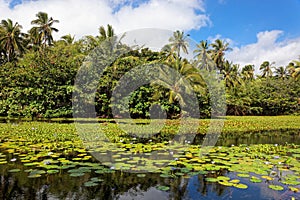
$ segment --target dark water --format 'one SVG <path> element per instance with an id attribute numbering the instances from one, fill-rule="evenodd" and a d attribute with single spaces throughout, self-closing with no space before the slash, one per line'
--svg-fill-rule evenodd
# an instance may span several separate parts
<path id="1" fill-rule="evenodd" d="M 72 199 L 102 199 L 106 200 L 119 199 L 125 200 L 138 199 L 147 199 L 151 200 L 172 199 L 177 200 L 184 199 L 188 200 L 201 199 L 211 199 L 215 200 L 232 199 L 243 199 L 247 200 L 260 199 L 290 199 L 293 197 L 300 199 L 299 193 L 294 193 L 288 190 L 286 186 L 284 191 L 275 191 L 268 188 L 268 180 L 261 183 L 251 183 L 248 178 L 238 178 L 243 183 L 249 186 L 247 190 L 228 187 L 215 183 L 206 182 L 205 178 L 208 176 L 214 176 L 214 174 L 187 176 L 171 178 L 164 178 L 155 173 L 147 173 L 145 177 L 138 177 L 136 173 L 132 173 L 117 171 L 113 173 L 99 174 L 92 172 L 80 177 L 71 177 L 65 169 L 58 174 L 48 175 L 43 174 L 40 178 L 28 178 L 28 173 L 23 172 L 27 168 L 16 162 L 8 162 L 8 164 L 0 165 L 0 199 L 24 199 L 32 200 L 36 199 L 47 200 Z M 299 130 L 290 130 L 288 131 L 275 132 L 243 133 L 229 134 L 220 136 L 216 145 L 225 146 L 244 144 L 262 144 L 266 143 L 275 144 L 280 144 L 291 143 L 300 144 Z M 97 177 L 104 180 L 96 186 L 88 187 L 83 184 L 93 177 Z M 232 178 L 237 178 L 236 173 L 230 172 L 223 170 L 214 173 L 228 176 Z M 203 137 L 197 135 L 192 142 L 195 144 L 201 144 Z M 169 190 L 163 192 L 156 187 L 160 185 L 163 186 L 170 186 Z M 22 168 L 22 172 L 14 173 L 8 172 L 9 169 Z M 7 154 L 8 161 L 12 158 Z"/>
<path id="2" fill-rule="evenodd" d="M 245 178 L 240 178 L 242 183 L 245 183 L 250 187 L 246 190 L 223 186 L 216 183 L 209 183 L 205 181 L 206 175 L 198 175 L 190 177 L 166 178 L 162 178 L 157 174 L 148 173 L 146 177 L 140 178 L 134 174 L 117 172 L 109 174 L 98 175 L 91 173 L 81 177 L 71 177 L 67 174 L 62 174 L 50 175 L 32 179 L 27 178 L 27 174 L 22 172 L 13 174 L 7 173 L 5 168 L 11 168 L 8 166 L 0 166 L 1 173 L 0 180 L 0 199 L 26 199 L 30 200 L 37 199 L 84 199 L 103 199 L 107 200 L 114 199 L 150 199 L 148 200 L 174 199 L 178 200 L 183 199 L 247 199 L 251 200 L 256 199 L 289 199 L 293 196 L 300 199 L 299 195 L 290 191 L 284 192 L 274 191 L 269 189 L 266 182 L 258 183 L 251 183 Z M 86 187 L 82 185 L 91 177 L 99 177 L 104 180 L 98 186 L 90 187 Z M 156 189 L 156 185 L 170 185 L 170 190 L 165 192 Z M 235 174 L 226 174 L 234 178 Z"/>

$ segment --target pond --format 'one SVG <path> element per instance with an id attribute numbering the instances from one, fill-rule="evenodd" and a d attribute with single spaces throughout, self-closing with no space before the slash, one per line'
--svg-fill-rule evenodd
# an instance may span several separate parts
<path id="1" fill-rule="evenodd" d="M 19 139 L 6 137 L 1 139 L 0 152 L 0 199 L 179 199 L 296 199 L 300 199 L 300 161 L 300 141 L 299 130 L 284 130 L 278 131 L 244 133 L 233 133 L 220 136 L 215 147 L 207 148 L 206 154 L 200 154 L 203 136 L 197 135 L 189 146 L 178 144 L 169 144 L 165 141 L 148 142 L 142 144 L 136 141 L 126 142 L 118 142 L 117 145 L 107 144 L 98 145 L 91 148 L 80 148 L 77 143 L 68 141 L 54 143 L 50 141 L 42 143 L 30 142 L 18 136 Z M 33 129 L 27 133 L 32 134 Z M 24 130 L 18 127 L 20 131 Z"/>

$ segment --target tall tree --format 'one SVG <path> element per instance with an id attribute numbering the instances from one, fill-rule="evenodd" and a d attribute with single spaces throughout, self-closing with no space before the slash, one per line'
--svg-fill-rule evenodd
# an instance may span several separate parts
<path id="1" fill-rule="evenodd" d="M 59 21 L 60 20 L 55 20 L 51 17 L 49 18 L 47 13 L 43 12 L 38 12 L 40 13 L 36 14 L 37 19 L 36 19 L 32 21 L 31 22 L 32 25 L 38 25 L 33 27 L 29 31 L 32 36 L 33 36 L 35 41 L 38 42 L 44 47 L 47 45 L 52 45 L 53 43 L 53 37 L 52 35 L 53 31 L 58 33 L 58 29 L 52 27 L 54 23 L 58 23 Z"/>
<path id="2" fill-rule="evenodd" d="M 230 63 L 228 62 L 230 61 L 226 61 L 224 65 L 224 67 L 222 71 L 221 72 L 224 76 L 224 78 L 226 85 L 228 88 L 232 88 L 240 84 L 241 84 L 241 80 L 238 73 L 239 65 Z"/>
<path id="3" fill-rule="evenodd" d="M 220 72 L 224 69 L 225 60 L 224 58 L 225 52 L 231 50 L 230 46 L 229 48 L 229 43 L 221 40 L 220 39 L 216 39 L 211 45 L 213 49 L 212 54 L 212 58 L 217 66 L 219 68 Z"/>
<path id="4" fill-rule="evenodd" d="M 169 62 L 165 63 L 170 67 L 164 68 L 166 67 L 162 67 L 159 76 L 159 80 L 157 83 L 169 89 L 168 93 L 167 94 L 169 101 L 171 104 L 176 101 L 182 103 L 183 105 L 185 104 L 185 100 L 181 94 L 183 92 L 189 93 L 193 92 L 190 90 L 198 91 L 196 92 L 201 92 L 201 91 L 205 84 L 205 82 L 197 69 L 192 66 L 186 59 L 182 59 L 178 57 L 176 57 L 175 61 L 171 63 Z M 172 68 L 180 74 L 180 76 L 172 75 L 173 71 L 169 69 Z M 191 84 L 192 88 L 190 88 L 188 84 L 184 84 L 186 83 L 183 81 L 187 81 Z M 157 92 L 161 92 L 163 90 L 157 90 Z"/>
<path id="5" fill-rule="evenodd" d="M 99 34 L 101 35 L 97 36 L 100 40 L 101 41 L 103 41 L 109 38 L 111 38 L 115 36 L 114 29 L 113 30 L 112 25 L 108 24 L 107 25 L 107 29 L 105 30 L 104 26 L 100 26 L 99 30 Z"/>
<path id="6" fill-rule="evenodd" d="M 277 68 L 275 68 L 275 75 L 276 73 L 275 77 L 283 79 L 286 79 L 288 75 L 288 71 L 287 68 L 286 68 L 282 66 L 281 66 Z"/>
<path id="7" fill-rule="evenodd" d="M 68 35 L 65 35 L 61 37 L 61 41 L 63 41 L 66 45 L 70 45 L 74 43 L 74 36 L 71 36 L 71 34 L 66 34 Z"/>
<path id="8" fill-rule="evenodd" d="M 210 55 L 209 45 L 207 41 L 202 40 L 199 44 L 196 45 L 197 49 L 194 50 L 194 53 L 196 53 L 197 63 L 200 69 L 205 69 L 203 70 L 211 71 L 213 70 L 215 65 Z"/>
<path id="9" fill-rule="evenodd" d="M 11 19 L 3 20 L 2 20 L 0 24 L 0 47 L 3 48 L 3 52 L 7 62 L 10 62 L 16 58 L 16 56 L 21 55 L 25 50 L 26 42 L 25 38 L 25 34 L 21 32 L 22 26 L 17 23 L 18 22 L 14 23 L 13 22 Z"/>
<path id="10" fill-rule="evenodd" d="M 172 37 L 170 37 L 169 42 L 170 42 L 170 46 L 172 51 L 177 53 L 177 56 L 180 57 L 180 55 L 181 49 L 184 53 L 188 54 L 188 49 L 189 43 L 188 45 L 187 37 L 190 35 L 185 35 L 183 31 L 180 31 L 178 30 L 174 32 Z"/>
<path id="11" fill-rule="evenodd" d="M 273 73 L 272 68 L 273 68 L 272 64 L 273 65 L 276 63 L 274 62 L 270 63 L 269 61 L 264 61 L 260 66 L 260 68 L 258 69 L 262 70 L 262 77 L 268 77 L 266 78 L 271 77 L 272 77 Z"/>
<path id="12" fill-rule="evenodd" d="M 300 57 L 299 60 L 294 60 L 293 62 L 289 63 L 289 65 L 287 66 L 289 73 L 294 79 L 298 80 L 300 76 Z"/>
<path id="13" fill-rule="evenodd" d="M 245 65 L 242 69 L 241 73 L 243 80 L 253 80 L 254 78 L 254 70 L 255 72 L 254 67 L 254 65 Z"/>

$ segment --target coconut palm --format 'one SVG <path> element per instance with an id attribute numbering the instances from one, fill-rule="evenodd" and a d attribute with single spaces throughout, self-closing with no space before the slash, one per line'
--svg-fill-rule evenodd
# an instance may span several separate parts
<path id="1" fill-rule="evenodd" d="M 212 54 L 212 58 L 219 69 L 221 72 L 224 68 L 224 64 L 225 62 L 224 58 L 225 52 L 231 50 L 230 46 L 229 48 L 229 43 L 221 40 L 220 39 L 216 39 L 211 45 L 213 49 Z"/>
<path id="2" fill-rule="evenodd" d="M 297 80 L 299 79 L 300 75 L 300 61 L 296 60 L 295 60 L 292 62 L 287 66 L 289 73 L 291 76 L 292 77 Z"/>
<path id="3" fill-rule="evenodd" d="M 242 69 L 241 73 L 243 80 L 253 80 L 254 78 L 254 70 L 255 72 L 254 67 L 254 65 L 245 65 Z"/>
<path id="4" fill-rule="evenodd" d="M 55 20 L 51 17 L 49 18 L 47 13 L 43 12 L 38 12 L 40 13 L 36 14 L 37 19 L 36 19 L 32 21 L 31 22 L 32 25 L 38 25 L 33 27 L 29 31 L 33 38 L 34 38 L 35 42 L 39 42 L 44 48 L 47 45 L 52 45 L 54 40 L 52 35 L 53 31 L 58 33 L 58 29 L 52 27 L 54 23 L 58 23 L 59 21 L 60 20 Z"/>
<path id="5" fill-rule="evenodd" d="M 69 35 L 65 35 L 61 37 L 61 41 L 63 41 L 66 45 L 70 45 L 73 44 L 74 40 L 74 36 L 71 36 L 71 34 L 67 34 Z"/>
<path id="6" fill-rule="evenodd" d="M 108 24 L 107 27 L 106 31 L 104 27 L 105 26 L 100 26 L 99 30 L 99 34 L 101 35 L 97 36 L 101 42 L 102 41 L 103 41 L 109 38 L 111 38 L 115 36 L 114 29 L 113 30 L 112 25 Z"/>
<path id="7" fill-rule="evenodd" d="M 235 64 L 229 63 L 229 61 L 227 61 L 224 63 L 224 67 L 220 74 L 222 74 L 224 75 L 224 79 L 227 87 L 229 88 L 234 87 L 240 84 L 241 84 L 241 80 L 238 73 L 239 65 Z"/>
<path id="8" fill-rule="evenodd" d="M 275 77 L 283 79 L 287 78 L 288 74 L 287 66 L 286 68 L 282 66 L 281 66 L 277 68 L 275 68 L 275 75 L 276 73 Z"/>
<path id="9" fill-rule="evenodd" d="M 183 31 L 180 31 L 178 30 L 174 32 L 172 37 L 169 38 L 170 45 L 172 52 L 176 52 L 178 57 L 180 57 L 180 55 L 181 49 L 184 53 L 188 54 L 188 47 L 189 45 L 187 39 L 188 35 L 185 36 Z"/>
<path id="10" fill-rule="evenodd" d="M 197 69 L 192 66 L 186 59 L 182 59 L 176 56 L 176 58 L 174 62 L 170 63 L 171 62 L 166 62 L 166 66 L 169 66 L 167 67 L 162 67 L 158 78 L 160 80 L 155 83 L 157 83 L 169 89 L 168 95 L 169 101 L 169 103 L 172 103 L 176 101 L 183 105 L 185 104 L 185 100 L 181 94 L 184 92 L 189 94 L 190 93 L 194 91 L 200 91 L 204 87 L 205 83 L 202 77 Z M 176 71 L 181 75 L 179 77 L 175 73 L 174 75 L 172 70 L 169 69 L 172 69 Z M 189 81 L 189 84 L 185 84 L 188 83 L 184 81 Z M 191 84 L 192 88 L 188 86 Z"/>
<path id="11" fill-rule="evenodd" d="M 193 52 L 197 54 L 195 56 L 197 59 L 197 63 L 200 69 L 205 69 L 203 70 L 211 71 L 213 70 L 215 65 L 210 55 L 209 45 L 207 41 L 202 40 L 199 44 L 196 45 L 197 49 Z"/>
<path id="12" fill-rule="evenodd" d="M 17 23 L 18 22 L 14 23 L 13 22 L 11 19 L 3 20 L 2 20 L 0 24 L 1 29 L 0 32 L 0 45 L 3 50 L 3 53 L 6 58 L 6 61 L 9 62 L 15 59 L 16 57 L 17 56 L 22 54 L 25 50 L 26 42 L 25 38 L 25 34 L 21 32 L 22 26 Z"/>
<path id="13" fill-rule="evenodd" d="M 274 62 L 270 63 L 269 61 L 264 61 L 260 66 L 260 68 L 258 69 L 262 70 L 262 77 L 268 77 L 266 78 L 271 77 L 272 77 L 273 73 L 272 68 L 273 68 L 272 64 L 273 65 L 276 63 Z"/>

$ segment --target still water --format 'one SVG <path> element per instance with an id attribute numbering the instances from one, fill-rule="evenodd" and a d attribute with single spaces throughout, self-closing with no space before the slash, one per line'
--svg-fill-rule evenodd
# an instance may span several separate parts
<path id="1" fill-rule="evenodd" d="M 146 173 L 144 177 L 140 177 L 135 173 L 116 171 L 110 173 L 98 174 L 92 171 L 79 177 L 70 177 L 66 170 L 61 170 L 56 174 L 44 174 L 40 177 L 36 178 L 28 178 L 28 173 L 24 172 L 27 168 L 17 161 L 11 163 L 12 155 L 7 152 L 6 156 L 8 163 L 0 166 L 0 199 L 39 199 L 43 200 L 70 199 L 102 199 L 106 200 L 115 199 L 122 199 L 126 200 L 137 199 L 155 199 L 159 200 L 164 199 L 242 199 L 292 199 L 290 198 L 300 199 L 300 195 L 289 190 L 280 191 L 270 190 L 268 187 L 269 181 L 265 180 L 260 183 L 251 183 L 248 178 L 237 177 L 235 172 L 230 172 L 224 169 L 207 174 L 200 174 L 188 176 L 174 177 L 161 177 L 160 174 L 152 173 Z M 300 137 L 298 131 L 282 131 L 281 133 L 277 132 L 272 132 L 244 134 L 233 134 L 224 136 L 220 136 L 217 145 L 222 146 L 226 146 L 244 144 L 260 144 L 265 143 L 278 144 L 293 143 L 300 144 Z M 241 180 L 241 183 L 248 185 L 248 189 L 240 189 L 206 181 L 206 177 L 213 177 L 220 174 L 228 176 L 233 179 L 237 178 Z M 88 187 L 83 184 L 92 178 L 99 178 L 98 185 Z M 10 169 L 20 168 L 21 172 L 15 173 L 9 172 Z M 164 191 L 158 188 L 158 186 L 163 186 L 168 184 L 169 188 Z M 201 143 L 201 136 L 194 139 L 193 143 Z"/>

